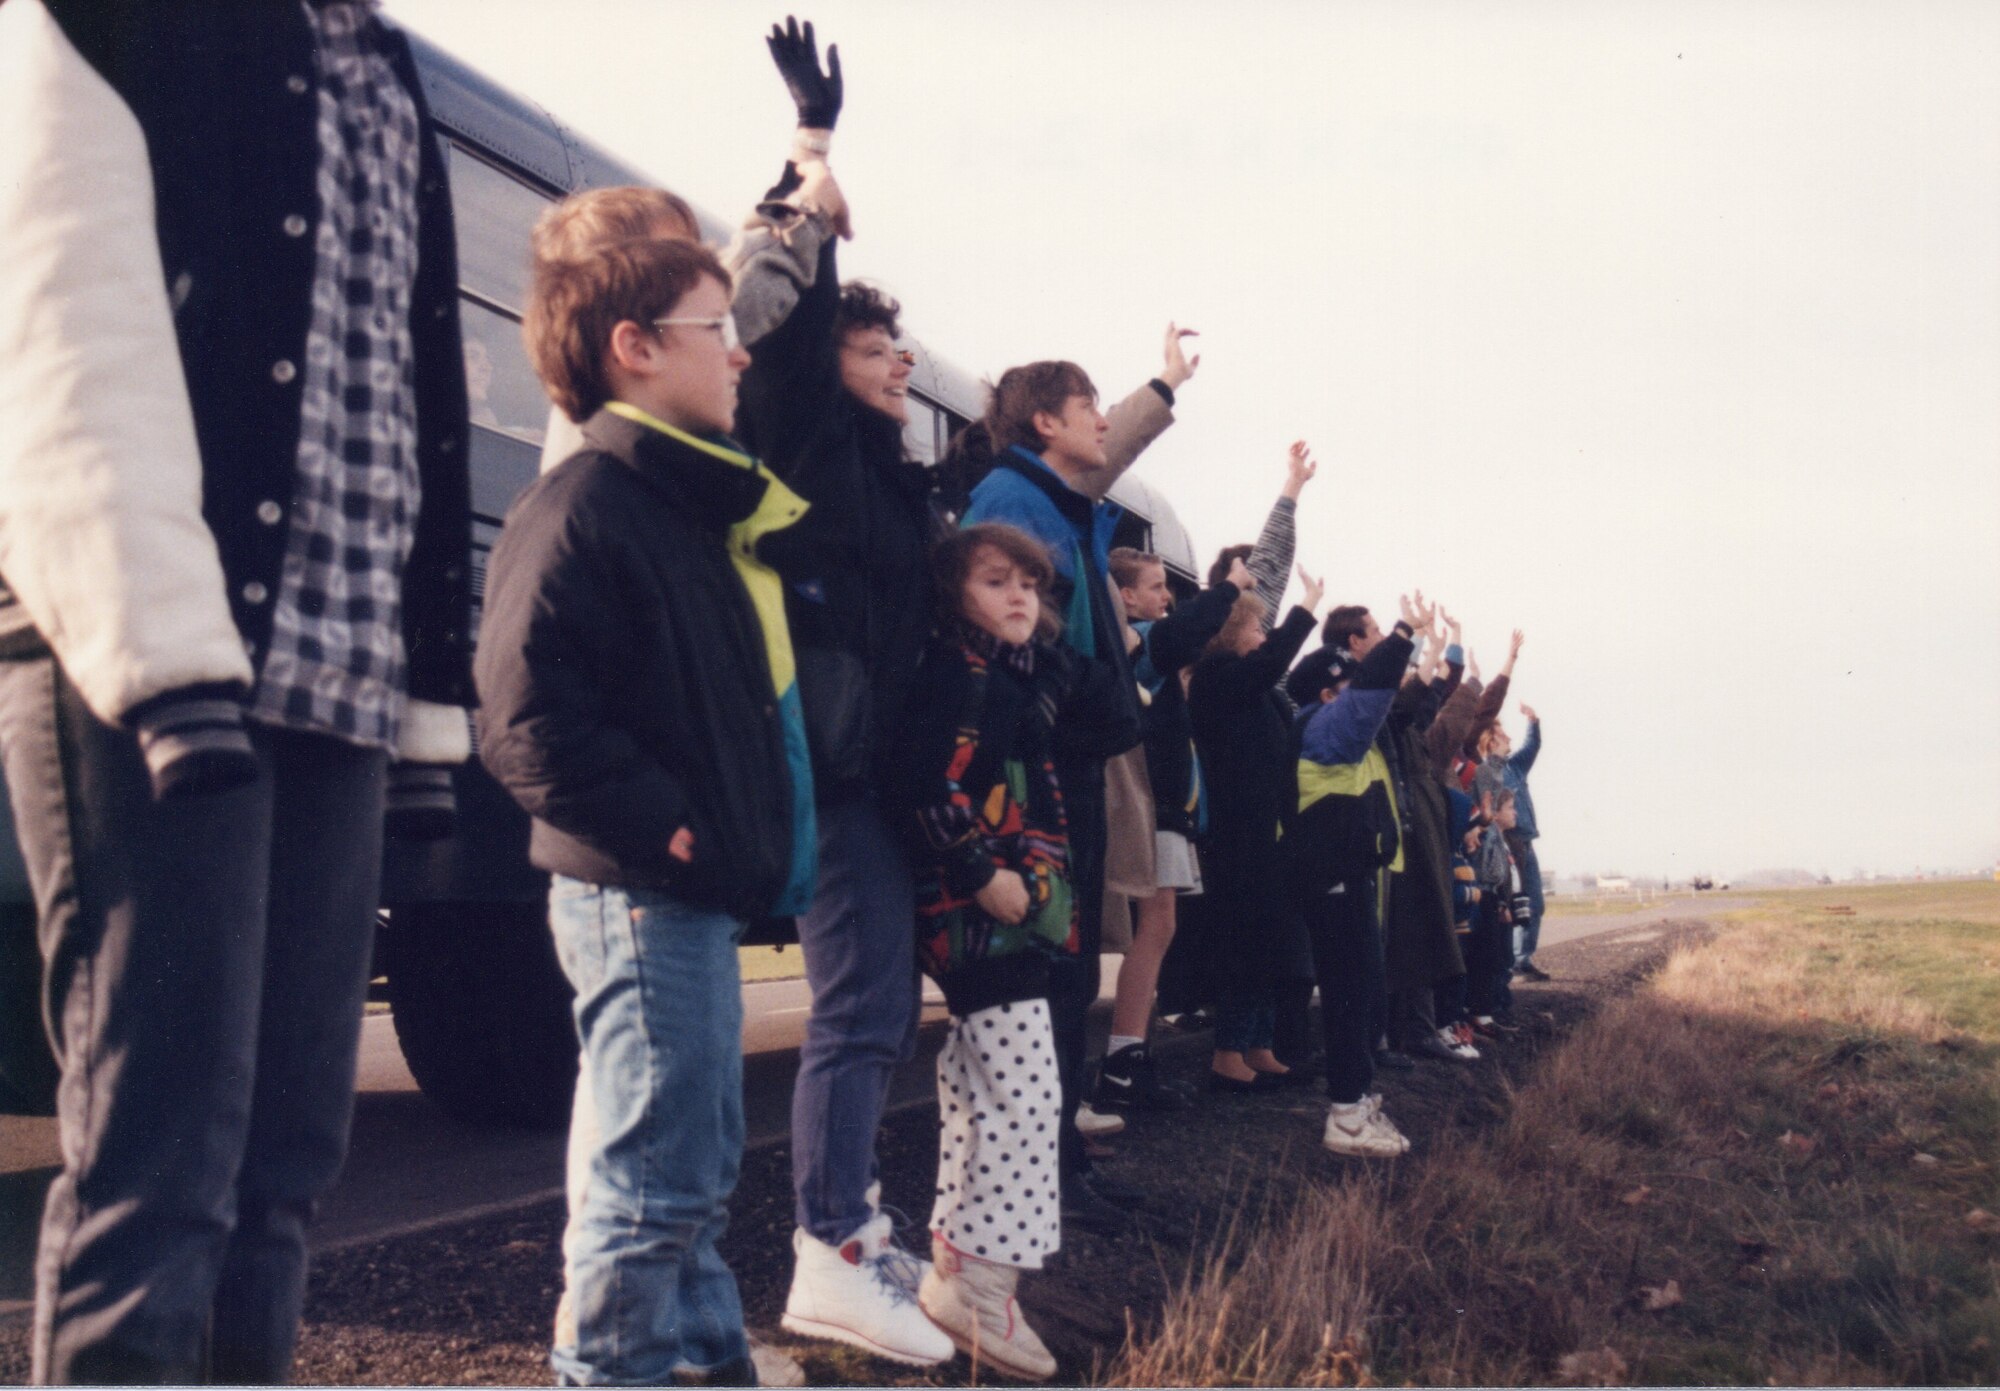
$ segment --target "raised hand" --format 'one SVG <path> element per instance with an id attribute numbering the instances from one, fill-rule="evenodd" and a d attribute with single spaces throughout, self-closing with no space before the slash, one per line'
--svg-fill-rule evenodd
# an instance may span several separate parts
<path id="1" fill-rule="evenodd" d="M 1025 883 L 1020 873 L 1010 870 L 998 870 L 990 881 L 975 893 L 975 902 L 990 916 L 1009 925 L 1021 923 L 1028 914 L 1031 904 Z"/>
<path id="2" fill-rule="evenodd" d="M 1450 616 L 1442 607 L 1441 602 L 1438 607 L 1440 617 L 1448 630 L 1451 643 L 1456 645 L 1461 643 L 1462 633 L 1460 621 Z"/>
<path id="3" fill-rule="evenodd" d="M 784 26 L 774 25 L 766 43 L 794 102 L 800 128 L 832 131 L 843 104 L 844 87 L 836 44 L 828 46 L 826 71 L 822 73 L 812 22 L 806 21 L 802 31 L 798 21 L 789 15 Z"/>
<path id="4" fill-rule="evenodd" d="M 1435 606 L 1425 604 L 1423 593 L 1420 589 L 1415 592 L 1414 598 L 1405 614 L 1415 631 L 1429 633 L 1435 622 Z"/>
<path id="5" fill-rule="evenodd" d="M 1225 577 L 1226 581 L 1234 585 L 1242 592 L 1253 592 L 1255 588 L 1255 580 L 1241 556 L 1233 557 L 1230 567 Z"/>
<path id="6" fill-rule="evenodd" d="M 1524 631 L 1518 628 L 1512 631 L 1510 646 L 1510 664 L 1512 659 L 1518 656 L 1524 641 Z"/>
<path id="7" fill-rule="evenodd" d="M 1522 715 L 1529 723 L 1538 723 L 1538 717 L 1533 707 L 1524 702 L 1518 706 Z"/>
<path id="8" fill-rule="evenodd" d="M 1198 336 L 1198 330 L 1180 328 L 1170 322 L 1165 334 L 1164 365 L 1160 378 L 1170 389 L 1176 391 L 1193 376 L 1201 360 L 1198 353 L 1191 359 L 1185 355 L 1182 339 L 1189 336 Z"/>
<path id="9" fill-rule="evenodd" d="M 1283 494 L 1296 502 L 1302 492 L 1304 485 L 1316 475 L 1318 463 L 1311 458 L 1309 446 L 1305 440 L 1294 441 L 1289 449 L 1287 463 L 1288 475 Z"/>
<path id="10" fill-rule="evenodd" d="M 1481 680 L 1480 668 L 1475 655 L 1469 649 L 1466 654 L 1466 673 L 1469 679 L 1476 682 Z"/>
<path id="11" fill-rule="evenodd" d="M 1300 604 L 1309 613 L 1315 613 L 1324 596 L 1324 583 L 1307 572 L 1301 563 L 1297 568 L 1297 573 L 1302 585 L 1303 592 Z"/>
<path id="12" fill-rule="evenodd" d="M 796 166 L 801 184 L 787 200 L 804 211 L 822 213 L 830 226 L 842 239 L 852 240 L 851 213 L 843 193 L 824 160 L 815 159 Z"/>

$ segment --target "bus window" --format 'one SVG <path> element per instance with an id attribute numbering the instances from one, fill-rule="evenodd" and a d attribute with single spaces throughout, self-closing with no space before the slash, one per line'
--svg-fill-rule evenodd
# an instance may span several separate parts
<path id="1" fill-rule="evenodd" d="M 911 459 L 927 466 L 936 463 L 942 452 L 938 436 L 939 410 L 913 394 L 906 397 L 909 419 L 904 431 L 905 446 Z"/>
<path id="2" fill-rule="evenodd" d="M 526 301 L 530 232 L 551 199 L 458 147 L 450 145 L 450 171 L 461 286 L 502 307 L 518 313 Z"/>
<path id="3" fill-rule="evenodd" d="M 549 402 L 529 363 L 517 321 L 476 301 L 462 296 L 460 313 L 471 423 L 539 446 L 544 438 Z"/>

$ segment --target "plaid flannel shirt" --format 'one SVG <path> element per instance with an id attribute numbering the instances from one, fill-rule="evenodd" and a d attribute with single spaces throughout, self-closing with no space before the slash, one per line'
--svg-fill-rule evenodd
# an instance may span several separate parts
<path id="1" fill-rule="evenodd" d="M 371 0 L 321 0 L 304 5 L 316 33 L 319 69 L 320 213 L 294 497 L 270 643 L 249 712 L 262 722 L 333 735 L 363 746 L 394 749 L 405 702 L 406 659 L 401 632 L 401 586 L 421 497 L 417 465 L 413 354 L 408 319 L 417 265 L 418 116 L 384 51 Z"/>

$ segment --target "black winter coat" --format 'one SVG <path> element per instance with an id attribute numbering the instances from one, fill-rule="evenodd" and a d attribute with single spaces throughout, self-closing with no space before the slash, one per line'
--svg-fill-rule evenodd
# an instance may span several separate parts
<path id="1" fill-rule="evenodd" d="M 1255 651 L 1245 656 L 1215 653 L 1196 664 L 1188 692 L 1189 711 L 1210 788 L 1210 828 L 1205 844 L 1219 848 L 1254 847 L 1276 852 L 1280 824 L 1295 812 L 1297 797 L 1296 760 L 1286 700 L 1275 688 L 1315 626 L 1312 614 L 1296 606 Z"/>
<path id="2" fill-rule="evenodd" d="M 217 543 L 234 620 L 261 666 L 288 533 L 267 504 L 289 511 L 293 502 L 316 249 L 309 230 L 318 225 L 318 78 L 311 25 L 296 0 L 242 0 L 228 4 L 158 3 L 154 0 L 46 0 L 47 7 L 77 50 L 130 107 L 145 135 L 154 188 L 159 247 L 203 465 L 203 512 Z M 402 619 L 411 696 L 436 703 L 472 704 L 466 394 L 457 310 L 457 265 L 450 195 L 440 146 L 405 36 L 386 25 L 388 55 L 417 108 L 420 125 L 418 268 L 410 310 L 422 502 L 403 580 Z"/>
<path id="3" fill-rule="evenodd" d="M 737 429 L 746 446 L 812 506 L 801 522 L 772 538 L 762 553 L 783 575 L 814 767 L 816 796 L 825 799 L 861 790 L 879 778 L 932 620 L 928 547 L 945 529 L 931 505 L 931 481 L 922 465 L 906 461 L 900 426 L 856 402 L 841 383 L 834 323 L 840 293 L 834 241 L 830 237 L 821 251 L 815 279 L 782 324 L 752 346 L 752 362 L 742 378 Z"/>
<path id="4" fill-rule="evenodd" d="M 768 912 L 786 885 L 793 857 L 792 782 L 764 637 L 756 612 L 726 548 L 727 527 L 753 514 L 769 485 L 765 479 L 606 411 L 585 424 L 586 449 L 535 481 L 514 504 L 491 560 L 478 661 L 482 761 L 533 818 L 529 857 L 537 867 L 596 884 L 662 889 L 690 904 L 751 920 Z M 670 839 L 684 826 L 694 834 L 694 861 L 684 865 L 666 854 Z"/>
<path id="5" fill-rule="evenodd" d="M 1198 833 L 1193 808 L 1196 768 L 1193 728 L 1181 679 L 1182 670 L 1196 663 L 1203 648 L 1224 626 L 1240 592 L 1233 583 L 1222 581 L 1147 626 L 1134 670 L 1151 697 L 1140 711 L 1149 778 L 1154 796 L 1157 828 L 1192 837 Z"/>
<path id="6" fill-rule="evenodd" d="M 1391 876 L 1385 939 L 1385 969 L 1389 991 L 1426 987 L 1465 972 L 1454 929 L 1449 834 L 1449 804 L 1444 787 L 1430 770 L 1424 734 L 1439 708 L 1439 691 L 1413 681 L 1399 690 L 1380 739 L 1396 782 L 1398 808 L 1402 815 L 1403 871 Z"/>

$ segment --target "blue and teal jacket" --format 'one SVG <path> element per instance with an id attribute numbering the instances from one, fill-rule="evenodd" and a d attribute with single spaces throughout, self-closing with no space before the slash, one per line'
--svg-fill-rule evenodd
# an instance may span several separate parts
<path id="1" fill-rule="evenodd" d="M 1017 445 L 995 457 L 992 469 L 974 490 L 960 526 L 1002 522 L 1023 530 L 1047 547 L 1055 571 L 1054 598 L 1063 621 L 1062 641 L 1085 659 L 1112 665 L 1124 700 L 1114 754 L 1134 747 L 1141 739 L 1139 704 L 1130 661 L 1120 637 L 1119 624 L 1109 588 L 1108 559 L 1112 538 L 1124 510 L 1109 501 L 1096 502 L 1071 487 L 1038 456 Z"/>
<path id="2" fill-rule="evenodd" d="M 1525 840 L 1539 838 L 1533 803 L 1526 778 L 1538 756 L 1541 746 L 1541 728 L 1537 719 L 1531 722 L 1522 747 L 1506 758 L 1489 757 L 1480 765 L 1477 775 L 1478 785 L 1483 788 L 1502 787 L 1514 794 L 1517 823 L 1512 835 Z"/>

